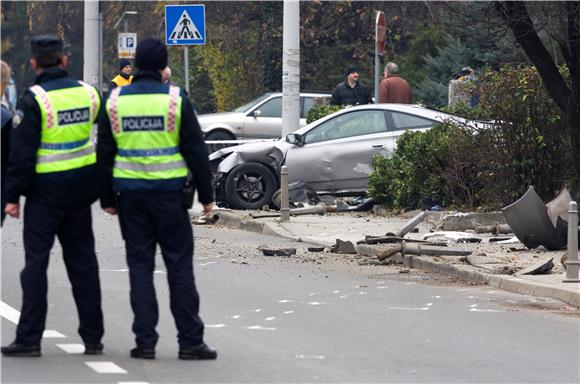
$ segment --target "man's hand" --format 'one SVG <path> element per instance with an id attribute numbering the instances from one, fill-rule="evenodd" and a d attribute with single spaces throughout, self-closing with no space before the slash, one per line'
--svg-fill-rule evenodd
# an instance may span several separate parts
<path id="1" fill-rule="evenodd" d="M 212 202 L 204 204 L 203 205 L 203 211 L 204 215 L 207 215 L 211 213 L 212 212 L 214 203 Z"/>
<path id="2" fill-rule="evenodd" d="M 108 208 L 103 208 L 103 211 L 111 215 L 117 215 L 117 209 L 112 207 L 106 207 Z"/>
<path id="3" fill-rule="evenodd" d="M 5 207 L 4 212 L 10 216 L 15 218 L 19 218 L 20 216 L 20 204 L 8 203 Z"/>

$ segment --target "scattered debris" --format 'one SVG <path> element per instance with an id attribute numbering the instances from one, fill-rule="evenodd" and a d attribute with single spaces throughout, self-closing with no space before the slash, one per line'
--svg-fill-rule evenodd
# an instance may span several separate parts
<path id="1" fill-rule="evenodd" d="M 422 211 L 406 223 L 404 227 L 400 230 L 394 233 L 387 233 L 386 236 L 392 235 L 396 237 L 403 237 L 409 232 L 415 228 L 420 222 L 424 220 L 428 213 L 426 211 Z"/>
<path id="2" fill-rule="evenodd" d="M 516 273 L 516 275 L 533 275 L 546 274 L 550 272 L 554 266 L 553 257 L 547 257 L 523 269 Z"/>
<path id="3" fill-rule="evenodd" d="M 554 199 L 545 205 L 532 186 L 530 186 L 524 195 L 515 202 L 507 206 L 502 209 L 508 223 L 519 240 L 528 248 L 535 248 L 541 245 L 550 250 L 557 250 L 562 249 L 566 246 L 567 240 L 567 222 L 560 217 L 562 206 L 567 206 L 567 202 L 571 201 L 570 193 L 565 189 Z"/>
<path id="4" fill-rule="evenodd" d="M 330 248 L 330 252 L 340 254 L 356 254 L 357 252 L 353 243 L 349 241 L 343 241 L 339 239 L 336 239 L 336 244 L 334 245 Z"/>
<path id="5" fill-rule="evenodd" d="M 294 208 L 289 210 L 291 216 L 314 214 L 324 215 L 327 211 L 326 205 L 323 202 L 318 204 L 310 207 L 298 208 Z M 258 213 L 254 212 L 250 212 L 250 218 L 262 218 L 281 217 L 281 212 Z"/>
<path id="6" fill-rule="evenodd" d="M 504 240 L 500 240 L 496 241 L 496 244 L 515 244 L 520 243 L 520 241 L 517 236 L 513 236 L 513 237 Z"/>
<path id="7" fill-rule="evenodd" d="M 481 242 L 481 239 L 477 237 L 470 233 L 465 232 L 445 231 L 441 231 L 439 232 L 434 232 L 423 236 L 423 240 L 431 239 L 431 241 L 447 241 L 460 243 L 463 242 Z"/>
<path id="8" fill-rule="evenodd" d="M 511 228 L 508 224 L 501 224 L 496 222 L 494 225 L 480 226 L 476 226 L 475 229 L 476 233 L 491 233 L 495 235 L 504 234 L 508 234 L 513 232 Z"/>
<path id="9" fill-rule="evenodd" d="M 564 269 L 565 271 L 567 267 L 567 260 L 568 256 L 567 253 L 565 253 L 561 256 L 560 261 Z"/>
<path id="10" fill-rule="evenodd" d="M 265 255 L 263 256 L 281 256 L 290 257 L 288 256 L 296 255 L 296 248 L 286 248 L 270 249 L 262 247 L 257 248 Z"/>
<path id="11" fill-rule="evenodd" d="M 309 247 L 306 249 L 310 252 L 322 252 L 324 251 L 325 247 Z"/>
<path id="12" fill-rule="evenodd" d="M 384 250 L 377 255 L 377 258 L 382 261 L 383 260 L 391 257 L 398 253 L 402 253 L 403 257 L 407 254 L 422 256 L 464 256 L 469 255 L 473 252 L 460 249 L 415 243 L 408 243 L 404 241 L 400 244 L 391 247 Z"/>
<path id="13" fill-rule="evenodd" d="M 201 216 L 193 220 L 192 219 L 192 223 L 196 225 L 200 225 L 215 224 L 219 219 L 219 215 L 217 214 L 210 213 Z"/>
<path id="14" fill-rule="evenodd" d="M 512 239 L 511 237 L 492 237 L 494 238 L 489 238 L 488 241 L 490 243 L 498 243 L 504 241 L 506 241 Z M 518 242 L 517 238 L 518 237 L 515 238 Z"/>

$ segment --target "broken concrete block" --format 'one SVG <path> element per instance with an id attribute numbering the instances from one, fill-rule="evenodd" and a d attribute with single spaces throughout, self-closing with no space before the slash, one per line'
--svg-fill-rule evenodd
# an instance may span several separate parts
<path id="1" fill-rule="evenodd" d="M 355 254 L 357 253 L 355 247 L 353 243 L 349 241 L 343 241 L 339 239 L 336 239 L 336 244 L 331 247 L 330 251 L 334 253 L 341 254 Z"/>
<path id="2" fill-rule="evenodd" d="M 554 266 L 553 257 L 547 257 L 517 272 L 516 271 L 516 275 L 531 275 L 546 274 L 550 272 Z"/>
<path id="3" fill-rule="evenodd" d="M 265 256 L 283 256 L 288 257 L 296 254 L 296 248 L 285 248 L 275 249 L 259 248 Z"/>

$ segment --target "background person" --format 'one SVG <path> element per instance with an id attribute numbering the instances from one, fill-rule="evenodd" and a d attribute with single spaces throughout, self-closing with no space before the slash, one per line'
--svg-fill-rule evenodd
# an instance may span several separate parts
<path id="1" fill-rule="evenodd" d="M 188 173 L 193 173 L 200 201 L 203 205 L 205 214 L 209 214 L 214 206 L 207 150 L 200 127 L 190 102 L 179 87 L 161 83 L 161 71 L 167 67 L 168 54 L 166 46 L 158 40 L 149 38 L 142 41 L 137 47 L 135 64 L 138 70 L 133 84 L 113 90 L 109 97 L 106 110 L 99 122 L 98 154 L 102 188 L 101 207 L 110 214 L 119 213 L 120 224 L 126 244 L 126 257 L 130 273 L 130 300 L 134 314 L 133 329 L 137 346 L 129 352 L 132 358 L 155 359 L 155 348 L 159 337 L 155 329 L 158 322 L 159 314 L 153 278 L 156 246 L 159 243 L 167 270 L 170 293 L 170 306 L 178 331 L 179 359 L 217 359 L 217 352 L 204 343 L 204 325 L 199 315 L 199 298 L 193 274 L 193 238 L 192 227 L 182 193 Z"/>
<path id="2" fill-rule="evenodd" d="M 3 224 L 6 214 L 4 210 L 6 204 L 5 195 L 5 188 L 7 167 L 10 150 L 10 134 L 12 126 L 12 114 L 5 98 L 6 89 L 10 82 L 11 76 L 11 70 L 7 63 L 0 61 L 1 77 L 0 87 L 2 100 L 1 107 L 1 177 L 1 223 Z"/>
<path id="3" fill-rule="evenodd" d="M 385 65 L 384 74 L 384 79 L 381 80 L 379 87 L 379 103 L 390 103 L 411 104 L 412 100 L 412 90 L 408 82 L 399 75 L 399 70 L 398 65 L 392 62 L 390 62 Z"/>
<path id="4" fill-rule="evenodd" d="M 132 73 L 133 69 L 130 60 L 126 59 L 121 59 L 119 62 L 119 69 L 120 71 L 118 75 L 113 78 L 109 87 L 109 92 L 114 88 L 131 84 L 133 77 Z"/>
<path id="5" fill-rule="evenodd" d="M 353 66 L 348 68 L 345 75 L 345 81 L 337 85 L 334 90 L 329 104 L 338 105 L 348 105 L 371 104 L 373 103 L 368 87 L 359 81 L 359 73 L 357 68 Z"/>
<path id="6" fill-rule="evenodd" d="M 164 68 L 161 73 L 162 79 L 162 83 L 164 84 L 168 84 L 170 83 L 171 73 L 171 68 L 167 66 L 167 67 Z"/>
<path id="7" fill-rule="evenodd" d="M 23 235 L 25 266 L 20 275 L 23 296 L 21 314 L 13 343 L 0 349 L 4 356 L 40 356 L 42 335 L 45 327 L 47 311 L 47 270 L 50 252 L 57 236 L 62 247 L 62 254 L 72 288 L 80 323 L 78 331 L 85 345 L 85 354 L 101 354 L 103 349 L 101 341 L 104 332 L 98 264 L 92 227 L 91 206 L 98 196 L 96 182 L 97 174 L 95 149 L 90 140 L 90 133 L 100 108 L 99 94 L 92 86 L 69 77 L 66 70 L 68 59 L 63 50 L 63 42 L 55 35 L 41 35 L 31 41 L 32 57 L 29 63 L 37 75 L 36 84 L 24 93 L 20 107 L 24 114 L 22 121 L 12 132 L 12 146 L 9 161 L 6 188 L 6 214 L 16 218 L 20 216 L 20 196 L 25 195 Z"/>

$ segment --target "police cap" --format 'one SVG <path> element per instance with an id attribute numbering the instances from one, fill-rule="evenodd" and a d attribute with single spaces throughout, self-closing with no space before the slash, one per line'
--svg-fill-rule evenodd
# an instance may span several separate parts
<path id="1" fill-rule="evenodd" d="M 64 49 L 63 42 L 58 36 L 50 34 L 45 34 L 34 37 L 31 42 L 31 50 L 34 57 L 38 57 L 47 54 L 64 53 Z"/>

